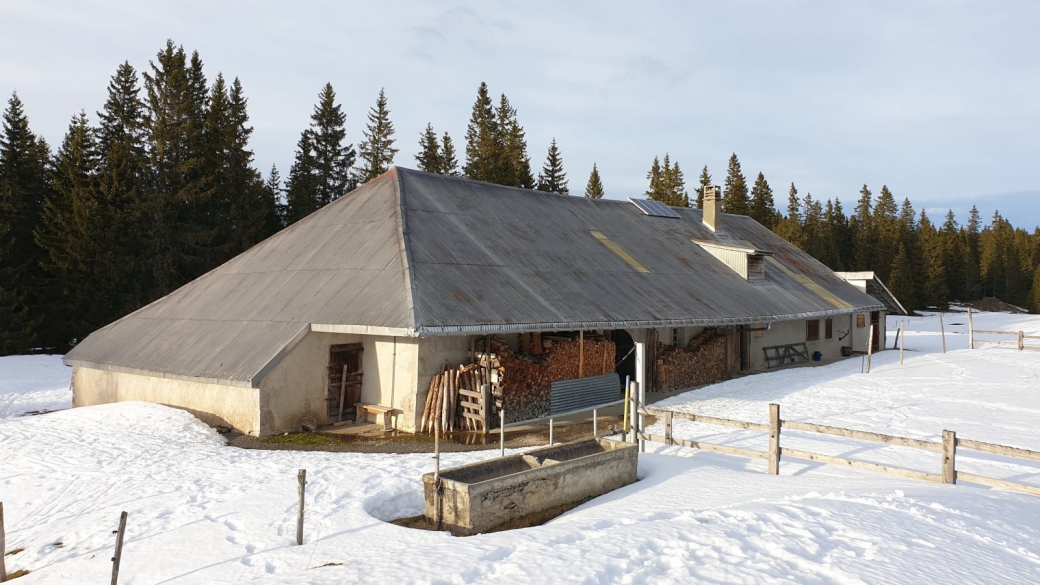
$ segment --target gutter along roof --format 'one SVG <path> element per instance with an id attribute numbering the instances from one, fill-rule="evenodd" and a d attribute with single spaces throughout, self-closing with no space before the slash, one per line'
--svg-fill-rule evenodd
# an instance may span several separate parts
<path id="1" fill-rule="evenodd" d="M 91 334 L 65 357 L 66 364 L 253 386 L 308 330 L 418 337 L 492 332 L 733 325 L 818 317 L 880 308 L 878 302 L 836 276 L 829 269 L 747 217 L 721 214 L 715 234 L 701 223 L 701 210 L 674 208 L 680 219 L 647 216 L 629 202 L 590 199 L 511 188 L 405 169 L 395 168 L 165 297 Z M 693 241 L 772 252 L 764 281 L 748 282 Z"/>

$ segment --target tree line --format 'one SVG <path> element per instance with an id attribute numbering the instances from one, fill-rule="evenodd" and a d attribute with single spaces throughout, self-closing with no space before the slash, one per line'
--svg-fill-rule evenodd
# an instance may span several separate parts
<path id="1" fill-rule="evenodd" d="M 300 134 L 286 180 L 273 165 L 265 177 L 254 167 L 247 102 L 240 79 L 207 78 L 200 56 L 168 41 L 142 73 L 124 61 L 109 80 L 106 100 L 93 123 L 84 110 L 74 115 L 57 150 L 33 132 L 17 93 L 9 98 L 0 131 L 0 355 L 33 351 L 63 351 L 90 332 L 161 297 L 391 168 L 398 150 L 386 94 L 381 89 L 356 146 L 347 139 L 346 116 L 330 83 L 321 88 L 307 127 Z M 786 213 L 776 211 L 770 186 L 761 172 L 749 190 L 735 153 L 728 163 L 722 211 L 749 215 L 835 270 L 875 270 L 909 309 L 993 296 L 1040 311 L 1040 232 L 1017 229 L 998 214 L 984 227 L 975 209 L 965 225 L 958 224 L 951 211 L 940 226 L 915 211 L 907 198 L 900 207 L 886 186 L 875 197 L 865 185 L 852 215 L 846 216 L 840 200 L 819 201 L 791 186 Z M 517 112 L 503 92 L 495 103 L 486 84 L 480 84 L 467 127 L 461 164 L 452 137 L 428 124 L 419 136 L 415 162 L 420 170 L 523 188 L 570 194 L 562 153 L 555 139 L 548 145 L 544 164 L 535 177 Z M 703 187 L 713 183 L 707 167 L 702 168 L 694 196 L 690 198 L 679 163 L 666 154 L 652 161 L 645 196 L 675 206 L 700 207 Z M 603 198 L 604 186 L 594 163 L 583 196 Z"/>

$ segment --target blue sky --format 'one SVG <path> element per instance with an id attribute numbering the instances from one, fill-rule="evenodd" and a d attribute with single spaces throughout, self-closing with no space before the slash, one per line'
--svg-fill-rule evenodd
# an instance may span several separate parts
<path id="1" fill-rule="evenodd" d="M 641 195 L 652 158 L 667 152 L 681 163 L 690 184 L 705 163 L 721 185 L 730 152 L 737 152 L 749 181 L 761 170 L 770 182 L 782 209 L 790 182 L 817 198 L 840 197 L 849 211 L 864 182 L 876 193 L 883 184 L 936 217 L 952 207 L 962 222 L 974 202 L 987 219 L 997 207 L 1017 225 L 1031 229 L 1040 223 L 1040 147 L 1036 138 L 1040 122 L 1040 2 L 840 2 L 776 1 L 640 3 L 624 2 L 310 2 L 6 2 L 0 3 L 0 94 L 18 90 L 35 131 L 57 145 L 73 113 L 101 109 L 108 79 L 124 59 L 142 71 L 168 38 L 200 53 L 211 81 L 218 72 L 241 79 L 249 102 L 257 167 L 266 173 L 273 162 L 287 175 L 295 144 L 324 82 L 332 82 L 347 114 L 348 139 L 356 142 L 381 86 L 386 89 L 401 151 L 395 163 L 412 168 L 419 134 L 430 121 L 439 132 L 449 131 L 460 147 L 478 84 L 485 80 L 494 94 L 506 92 L 526 129 L 533 166 L 540 168 L 552 137 L 559 142 L 572 191 L 581 191 L 596 161 L 609 198 Z"/>

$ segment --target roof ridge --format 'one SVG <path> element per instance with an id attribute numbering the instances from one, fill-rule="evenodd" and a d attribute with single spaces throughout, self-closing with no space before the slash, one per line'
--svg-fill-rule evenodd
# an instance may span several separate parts
<path id="1" fill-rule="evenodd" d="M 403 200 L 405 190 L 402 187 L 403 176 L 409 173 L 400 173 L 401 167 L 396 166 L 392 169 L 394 180 L 393 180 L 395 191 L 398 240 L 409 307 L 411 314 L 411 325 L 413 332 L 419 329 L 418 309 L 416 301 L 417 297 L 414 285 L 414 271 L 410 248 L 406 243 L 407 234 L 405 224 L 405 206 Z"/>

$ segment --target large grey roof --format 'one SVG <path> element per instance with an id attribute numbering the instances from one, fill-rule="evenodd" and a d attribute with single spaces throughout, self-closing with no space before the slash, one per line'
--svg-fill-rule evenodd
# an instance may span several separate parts
<path id="1" fill-rule="evenodd" d="M 647 216 L 629 202 L 589 199 L 518 189 L 396 168 L 305 218 L 171 294 L 91 334 L 64 358 L 68 364 L 253 385 L 308 330 L 379 333 L 388 335 L 425 336 L 457 333 L 592 328 L 703 326 L 776 321 L 878 309 L 878 302 L 839 278 L 827 268 L 749 218 L 722 214 L 716 234 L 702 225 L 700 210 L 676 208 L 680 220 Z M 691 240 L 721 242 L 773 252 L 764 281 L 749 282 Z M 605 237 L 647 270 L 640 272 L 602 241 Z"/>

